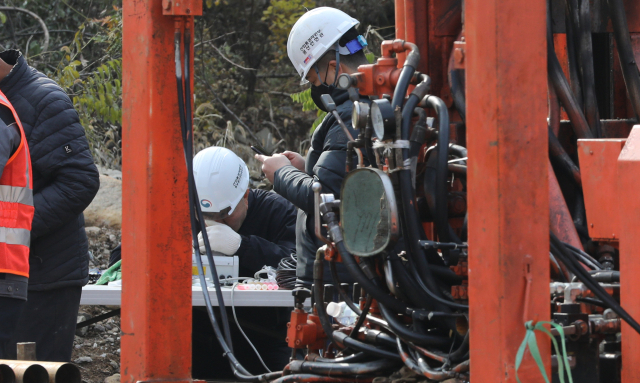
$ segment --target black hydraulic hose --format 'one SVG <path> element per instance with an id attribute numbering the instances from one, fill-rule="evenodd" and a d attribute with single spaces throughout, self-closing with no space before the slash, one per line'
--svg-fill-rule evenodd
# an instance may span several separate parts
<path id="1" fill-rule="evenodd" d="M 397 344 L 398 352 L 406 366 L 410 369 L 416 373 L 424 376 L 432 380 L 440 381 L 456 377 L 457 373 L 454 371 L 449 371 L 435 370 L 429 367 L 424 360 L 420 356 L 417 363 L 411 358 L 409 354 L 402 345 L 400 338 L 397 338 Z"/>
<path id="2" fill-rule="evenodd" d="M 405 268 L 398 256 L 391 253 L 389 258 L 391 265 L 390 265 L 393 275 L 395 276 L 401 290 L 407 297 L 414 306 L 426 309 L 432 309 L 432 302 L 427 299 L 425 295 L 421 293 L 418 285 Z"/>
<path id="3" fill-rule="evenodd" d="M 622 0 L 608 0 L 614 34 L 620 62 L 623 74 L 623 78 L 626 85 L 628 94 L 636 116 L 640 116 L 640 76 L 632 47 L 624 4 Z"/>
<path id="4" fill-rule="evenodd" d="M 370 124 L 367 124 L 365 131 L 365 151 L 370 163 L 373 167 L 378 168 L 379 166 L 372 144 L 373 128 Z"/>
<path id="5" fill-rule="evenodd" d="M 343 241 L 335 242 L 336 248 L 342 257 L 343 263 L 354 280 L 370 295 L 377 300 L 379 304 L 383 304 L 394 311 L 410 315 L 413 310 L 409 308 L 406 304 L 385 292 L 366 276 L 359 266 L 350 252 L 346 248 Z"/>
<path id="6" fill-rule="evenodd" d="M 601 136 L 601 130 L 597 100 L 596 96 L 594 62 L 591 28 L 591 16 L 589 0 L 581 0 L 579 12 L 580 22 L 580 34 L 579 39 L 580 43 L 579 47 L 583 90 L 584 96 L 584 104 L 585 116 L 593 134 L 596 138 Z"/>
<path id="7" fill-rule="evenodd" d="M 440 242 L 452 242 L 448 220 L 447 182 L 448 172 L 449 125 L 449 120 L 448 111 L 445 103 L 439 98 L 432 95 L 428 95 L 420 101 L 420 106 L 424 106 L 434 109 L 438 117 L 438 142 L 437 163 L 435 183 L 435 214 L 434 219 Z M 447 148 L 444 150 L 440 149 Z"/>
<path id="8" fill-rule="evenodd" d="M 461 304 L 449 301 L 442 298 L 433 293 L 433 291 L 425 285 L 423 280 L 415 267 L 409 267 L 413 276 L 411 279 L 411 275 L 402 272 L 407 270 L 400 266 L 397 270 L 399 274 L 398 274 L 410 287 L 415 289 L 416 285 L 432 299 L 436 301 L 441 305 L 440 308 L 441 310 L 446 312 L 451 311 L 447 309 L 443 309 L 442 305 L 443 306 L 455 309 L 463 310 L 467 310 L 469 309 L 468 305 Z M 405 293 L 410 294 L 405 289 Z M 419 300 L 420 303 L 424 301 Z M 409 276 L 409 279 L 405 278 Z"/>
<path id="9" fill-rule="evenodd" d="M 415 72 L 420 60 L 420 56 L 418 48 L 415 44 L 404 42 L 404 45 L 409 47 L 411 51 L 406 58 L 395 89 L 394 92 L 391 104 L 392 110 L 396 110 L 397 107 L 402 107 L 403 102 L 411 80 Z"/>
<path id="10" fill-rule="evenodd" d="M 420 345 L 439 346 L 450 346 L 453 340 L 443 336 L 418 333 L 407 328 L 395 317 L 395 313 L 389 311 L 384 305 L 380 304 L 379 308 L 383 317 L 387 322 L 395 335 L 403 339 Z"/>
<path id="11" fill-rule="evenodd" d="M 600 300 L 592 298 L 586 297 L 578 297 L 577 296 L 576 301 L 591 304 L 599 307 L 606 308 L 610 308 L 605 303 Z"/>
<path id="12" fill-rule="evenodd" d="M 551 25 L 550 16 L 548 16 L 547 31 L 548 74 L 560 102 L 565 109 L 568 115 L 575 133 L 578 138 L 593 138 L 593 135 L 585 118 L 571 90 L 561 67 L 554 49 L 552 32 L 551 31 Z"/>
<path id="13" fill-rule="evenodd" d="M 598 282 L 594 280 L 591 276 L 582 266 L 578 261 L 556 236 L 553 232 L 550 232 L 550 243 L 552 250 L 558 259 L 564 263 L 591 291 L 595 295 L 614 311 L 618 316 L 626 322 L 640 335 L 640 324 L 625 310 L 615 300 Z"/>
<path id="14" fill-rule="evenodd" d="M 581 81 L 579 59 L 579 49 L 575 47 L 581 47 L 579 36 L 580 36 L 579 29 L 580 22 L 578 0 L 566 0 L 565 4 L 566 42 L 567 46 L 568 64 L 569 73 L 572 92 L 579 107 L 582 108 L 583 104 L 583 91 Z"/>
<path id="15" fill-rule="evenodd" d="M 564 149 L 562 145 L 552 130 L 550 126 L 548 128 L 549 154 L 554 163 L 561 167 L 564 173 L 572 178 L 576 185 L 581 188 L 582 187 L 581 180 L 581 173 L 579 169 Z"/>
<path id="16" fill-rule="evenodd" d="M 418 120 L 414 126 L 411 133 L 409 154 L 409 158 L 418 157 L 420 153 L 420 149 L 425 141 L 426 137 L 427 127 L 427 115 L 425 110 L 421 108 L 414 108 L 413 113 L 418 115 Z"/>
<path id="17" fill-rule="evenodd" d="M 338 274 L 336 264 L 335 262 L 329 262 L 330 271 L 334 285 L 338 291 L 339 295 L 342 299 L 352 311 L 358 315 L 362 315 L 362 310 L 356 305 L 346 291 L 342 288 Z"/>
<path id="18" fill-rule="evenodd" d="M 469 331 L 467 331 L 463 340 L 462 344 L 454 351 L 449 354 L 448 358 L 451 363 L 458 363 L 463 361 L 466 357 L 469 351 Z"/>
<path id="19" fill-rule="evenodd" d="M 371 296 L 367 295 L 364 306 L 361 313 L 350 334 L 351 337 L 357 337 L 359 331 L 362 326 L 363 325 L 367 315 L 368 315 L 373 300 Z"/>
<path id="20" fill-rule="evenodd" d="M 324 306 L 324 302 L 323 257 L 318 250 L 314 264 L 314 269 L 313 273 L 314 281 L 314 293 L 316 310 L 323 329 L 328 338 L 333 340 L 337 345 L 341 345 L 379 357 L 397 359 L 398 355 L 385 350 L 379 349 L 374 346 L 369 345 L 349 337 L 348 335 L 337 331 L 333 331 L 328 315 Z M 342 246 L 346 252 L 343 242 L 339 242 Z M 344 254 L 340 253 L 344 261 Z M 371 292 L 367 290 L 370 294 Z"/>
<path id="21" fill-rule="evenodd" d="M 289 370 L 294 373 L 309 373 L 334 377 L 341 377 L 353 375 L 360 375 L 371 374 L 387 370 L 397 366 L 399 361 L 392 359 L 382 359 L 361 363 L 343 363 L 339 364 L 331 363 L 326 363 L 314 361 L 301 361 L 297 360 L 289 363 Z"/>

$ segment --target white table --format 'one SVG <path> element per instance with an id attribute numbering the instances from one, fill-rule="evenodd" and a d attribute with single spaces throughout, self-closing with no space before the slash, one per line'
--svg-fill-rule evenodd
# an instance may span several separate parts
<path id="1" fill-rule="evenodd" d="M 236 307 L 248 306 L 251 307 L 293 307 L 294 301 L 291 290 L 240 290 L 236 289 L 233 294 L 233 302 Z M 121 306 L 121 286 L 114 287 L 102 285 L 88 285 L 83 287 L 80 305 L 96 305 Z M 192 306 L 205 306 L 204 298 L 201 287 L 192 287 Z M 222 291 L 223 299 L 226 306 L 231 306 L 231 288 L 222 287 Z M 210 289 L 209 292 L 213 306 L 218 306 L 215 290 Z"/>

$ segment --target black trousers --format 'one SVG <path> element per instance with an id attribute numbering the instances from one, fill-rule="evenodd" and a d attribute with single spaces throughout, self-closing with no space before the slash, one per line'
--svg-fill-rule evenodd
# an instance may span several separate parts
<path id="1" fill-rule="evenodd" d="M 25 307 L 27 301 L 20 299 L 4 297 L 0 297 L 0 359 L 7 359 L 10 354 L 10 342 L 11 338 L 14 333 L 24 307 Z M 13 346 L 13 356 L 16 353 L 15 344 Z"/>
<path id="2" fill-rule="evenodd" d="M 70 362 L 82 289 L 81 285 L 45 291 L 29 291 L 27 301 L 7 348 L 6 359 L 16 359 L 16 342 L 36 342 L 36 355 L 38 361 Z"/>
<path id="3" fill-rule="evenodd" d="M 242 328 L 261 355 L 264 361 L 271 371 L 281 371 L 289 361 L 291 350 L 285 341 L 286 335 L 286 325 L 290 317 L 291 308 L 254 307 L 237 307 L 236 311 Z M 234 376 L 214 333 L 205 309 L 201 307 L 193 308 L 192 353 L 192 374 L 195 379 L 232 379 Z M 230 308 L 227 307 L 234 350 L 234 354 L 243 366 L 252 374 L 260 374 L 266 371 L 249 345 L 236 326 Z M 213 309 L 218 314 L 218 308 Z"/>

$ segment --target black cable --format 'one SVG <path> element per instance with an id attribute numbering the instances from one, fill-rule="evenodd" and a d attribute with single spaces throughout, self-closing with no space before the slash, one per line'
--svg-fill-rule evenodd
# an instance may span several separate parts
<path id="1" fill-rule="evenodd" d="M 190 61 L 189 46 L 192 39 L 188 27 L 185 31 L 185 76 L 182 75 L 181 44 L 181 33 L 177 29 L 175 33 L 175 57 L 179 115 L 181 126 L 188 180 L 190 213 L 193 245 L 193 249 L 198 250 L 198 232 L 204 232 L 201 224 L 204 220 L 198 202 L 198 197 L 193 174 L 193 142 L 190 100 L 186 104 L 183 89 L 190 95 L 190 79 L 188 69 Z M 283 372 L 277 372 L 255 376 L 250 374 L 239 362 L 233 353 L 222 332 L 213 311 L 211 299 L 208 293 L 201 257 L 195 256 L 198 267 L 200 282 L 203 287 L 203 293 L 207 311 L 215 334 L 232 368 L 236 377 L 241 380 L 254 382 L 271 380 L 281 376 Z M 227 318 L 226 325 L 228 329 L 228 321 L 224 307 L 224 301 L 222 297 L 221 288 L 213 260 L 210 244 L 207 236 L 203 235 L 207 256 L 209 260 L 217 296 L 223 321 Z M 229 331 L 229 340 L 231 340 Z"/>
<path id="2" fill-rule="evenodd" d="M 583 92 L 581 82 L 580 69 L 578 51 L 576 46 L 580 47 L 580 43 L 578 30 L 580 23 L 578 7 L 578 0 L 565 0 L 565 13 L 566 39 L 568 62 L 568 67 L 570 79 L 570 84 L 572 92 L 579 107 L 582 108 L 583 104 Z M 553 3 L 547 3 L 550 5 Z"/>
<path id="3" fill-rule="evenodd" d="M 587 259 L 592 263 L 597 266 L 600 270 L 604 269 L 604 266 L 598 261 L 590 255 L 582 250 L 571 245 L 567 243 L 564 243 L 566 247 L 567 247 L 574 252 L 579 254 L 583 257 Z"/>
<path id="4" fill-rule="evenodd" d="M 577 300 L 577 301 L 586 303 L 591 304 L 596 306 L 605 308 L 609 308 L 610 307 L 600 300 L 587 297 L 579 297 L 575 299 Z"/>
<path id="5" fill-rule="evenodd" d="M 570 121 L 575 133 L 578 138 L 593 138 L 590 128 L 572 92 L 568 82 L 561 67 L 554 49 L 550 14 L 547 17 L 547 34 L 548 74 L 560 102 L 569 116 Z"/>
<path id="6" fill-rule="evenodd" d="M 204 219 L 198 202 L 197 191 L 193 177 L 193 130 L 192 125 L 191 94 L 190 55 L 191 51 L 189 48 L 191 44 L 191 32 L 190 28 L 186 27 L 184 37 L 184 84 L 185 94 L 190 98 L 184 100 L 185 110 L 185 120 L 187 124 L 186 138 L 187 146 L 186 157 L 189 176 L 193 182 L 192 188 L 193 198 L 192 204 L 196 207 L 197 218 L 203 237 L 206 237 L 205 242 L 205 246 L 208 241 L 208 237 L 203 234 L 207 232 L 204 228 Z M 211 251 L 207 251 L 207 256 L 212 272 L 213 279 L 216 290 L 216 295 L 218 302 L 220 314 L 222 321 L 225 338 L 232 353 L 233 349 L 229 322 L 226 310 L 225 311 L 224 301 L 215 265 Z M 202 288 L 206 291 L 206 283 Z M 196 245 L 196 254 L 199 253 Z M 194 245 L 196 242 L 197 236 L 194 240 Z"/>
<path id="7" fill-rule="evenodd" d="M 591 16 L 589 0 L 581 0 L 579 11 L 580 24 L 579 35 L 579 51 L 582 79 L 585 116 L 593 134 L 597 138 L 601 136 L 601 130 L 595 85 L 594 63 L 592 37 L 591 32 Z"/>
<path id="8" fill-rule="evenodd" d="M 295 254 L 290 254 L 290 257 L 281 259 L 276 269 L 276 282 L 279 288 L 285 290 L 292 290 L 295 288 L 296 276 L 297 258 Z"/>
<path id="9" fill-rule="evenodd" d="M 616 314 L 631 326 L 636 332 L 640 334 L 640 324 L 624 310 L 602 286 L 596 281 L 590 275 L 579 263 L 572 254 L 554 234 L 550 231 L 550 243 L 552 250 L 559 260 L 563 262 L 591 291 L 597 297 L 602 300 L 604 304 L 608 305 Z"/>
<path id="10" fill-rule="evenodd" d="M 442 336 L 418 333 L 407 328 L 396 318 L 394 313 L 390 312 L 383 304 L 379 304 L 379 308 L 384 319 L 386 320 L 394 334 L 403 339 L 420 345 L 439 346 L 449 346 L 454 340 Z"/>
<path id="11" fill-rule="evenodd" d="M 363 324 L 370 309 L 373 300 L 370 295 L 367 295 L 365 302 L 365 304 L 359 316 L 358 320 L 355 324 L 350 334 L 351 337 L 357 338 L 358 333 Z"/>
<path id="12" fill-rule="evenodd" d="M 636 116 L 640 116 L 640 76 L 632 47 L 624 4 L 622 0 L 608 0 L 609 7 L 616 45 L 623 74 L 623 78 L 626 85 L 628 94 Z"/>
<path id="13" fill-rule="evenodd" d="M 329 266 L 334 285 L 338 291 L 339 294 L 342 299 L 352 311 L 358 315 L 362 315 L 362 312 L 358 306 L 353 301 L 342 287 L 338 274 L 337 270 L 336 263 L 332 261 L 333 262 L 329 262 Z"/>
<path id="14" fill-rule="evenodd" d="M 323 257 L 317 253 L 314 261 L 313 274 L 314 285 L 313 292 L 316 304 L 315 308 L 323 330 L 329 339 L 333 340 L 336 345 L 341 345 L 373 355 L 378 357 L 395 359 L 399 358 L 398 355 L 385 350 L 379 349 L 375 347 L 356 340 L 341 332 L 333 331 L 328 315 L 324 306 L 324 302 Z M 344 247 L 343 243 L 339 243 Z"/>

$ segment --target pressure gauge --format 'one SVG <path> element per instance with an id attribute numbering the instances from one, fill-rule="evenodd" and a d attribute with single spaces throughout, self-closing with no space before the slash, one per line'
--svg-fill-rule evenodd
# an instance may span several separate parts
<path id="1" fill-rule="evenodd" d="M 366 128 L 367 120 L 369 113 L 369 106 L 367 103 L 356 101 L 353 106 L 352 117 L 352 122 L 353 128 L 357 130 L 361 130 Z"/>
<path id="2" fill-rule="evenodd" d="M 373 100 L 370 113 L 371 121 L 376 137 L 382 141 L 392 138 L 395 134 L 395 117 L 390 102 L 385 99 L 379 99 L 377 100 Z"/>

